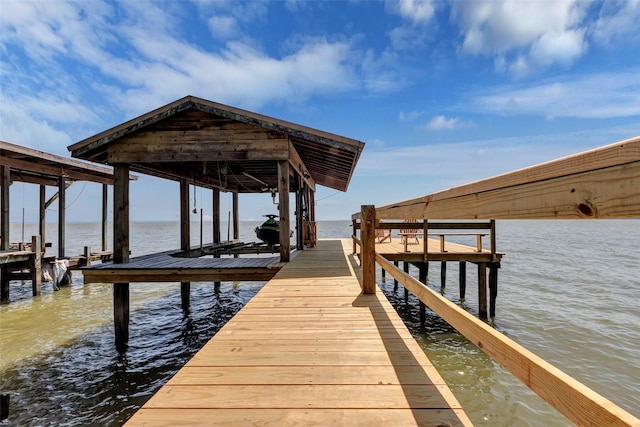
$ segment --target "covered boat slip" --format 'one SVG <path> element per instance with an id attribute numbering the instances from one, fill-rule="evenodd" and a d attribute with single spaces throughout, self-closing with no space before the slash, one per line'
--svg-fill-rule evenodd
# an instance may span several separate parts
<path id="1" fill-rule="evenodd" d="M 128 421 L 127 426 L 156 425 L 351 425 L 472 425 L 445 383 L 383 295 L 362 293 L 356 256 L 351 254 L 351 240 L 337 240 L 320 240 L 315 248 L 299 253 L 162 388 Z"/>

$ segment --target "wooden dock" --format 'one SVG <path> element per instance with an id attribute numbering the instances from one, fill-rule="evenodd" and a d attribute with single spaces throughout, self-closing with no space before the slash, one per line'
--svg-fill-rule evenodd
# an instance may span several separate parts
<path id="1" fill-rule="evenodd" d="M 128 421 L 127 426 L 150 425 L 350 425 L 471 425 L 470 421 L 449 389 L 382 293 L 364 295 L 361 291 L 357 258 L 351 254 L 351 239 L 320 240 L 318 245 L 297 255 L 162 388 Z"/>

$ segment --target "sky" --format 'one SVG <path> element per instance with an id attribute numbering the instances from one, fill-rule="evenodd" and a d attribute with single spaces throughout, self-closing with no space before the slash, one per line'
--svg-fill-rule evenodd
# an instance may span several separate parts
<path id="1" fill-rule="evenodd" d="M 640 135 L 640 0 L 618 1 L 487 1 L 403 0 L 397 1 L 112 1 L 0 0 L 0 139 L 69 158 L 68 146 L 189 94 L 365 142 L 366 145 L 346 193 L 318 186 L 316 197 L 317 220 L 349 219 L 364 204 L 382 205 L 413 198 Z M 141 175 L 131 186 L 131 220 L 179 220 L 179 184 Z M 101 185 L 77 182 L 67 191 L 67 221 L 100 221 Z M 13 184 L 11 221 L 37 222 L 37 185 Z M 240 220 L 260 220 L 262 214 L 277 212 L 269 195 L 240 196 Z M 207 216 L 211 213 L 211 191 L 199 189 L 190 202 Z M 231 194 L 222 193 L 222 213 L 231 208 Z M 55 223 L 55 203 L 48 214 Z M 57 190 L 48 187 L 48 197 Z"/>

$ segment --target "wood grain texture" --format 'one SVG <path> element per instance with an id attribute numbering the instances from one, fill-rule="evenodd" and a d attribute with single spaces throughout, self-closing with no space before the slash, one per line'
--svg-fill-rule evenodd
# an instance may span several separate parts
<path id="1" fill-rule="evenodd" d="M 242 309 L 154 396 L 127 422 L 129 426 L 194 424 L 211 425 L 379 425 L 383 422 L 403 426 L 472 425 L 445 383 L 383 295 L 361 293 L 359 270 L 351 251 L 350 240 L 340 240 L 320 240 L 315 248 L 302 252 L 289 263 Z M 337 272 L 337 276 L 331 278 L 331 271 Z"/>

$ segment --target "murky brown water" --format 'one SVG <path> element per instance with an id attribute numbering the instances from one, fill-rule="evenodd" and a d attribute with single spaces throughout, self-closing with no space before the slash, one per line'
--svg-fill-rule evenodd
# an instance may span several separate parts
<path id="1" fill-rule="evenodd" d="M 180 307 L 180 293 L 178 284 L 136 284 L 131 286 L 132 309 L 129 350 L 119 355 L 113 345 L 112 304 L 111 285 L 103 284 L 84 286 L 77 271 L 72 285 L 56 292 L 44 283 L 42 297 L 32 298 L 30 284 L 11 283 L 11 303 L 0 306 L 0 392 L 11 394 L 11 417 L 0 425 L 120 425 L 179 369 L 224 323 L 258 291 L 263 283 L 224 283 L 217 293 L 210 283 L 192 284 L 192 308 L 185 316 Z M 640 310 L 637 296 L 640 291 L 637 244 L 640 239 L 640 221 L 498 222 L 498 248 L 506 253 L 501 270 L 496 327 L 521 344 L 632 413 L 640 417 Z M 570 425 L 563 417 L 437 317 L 429 316 L 426 327 L 419 324 L 417 302 L 412 297 L 406 304 L 402 288 L 394 293 L 392 280 L 379 278 L 380 284 L 477 426 L 559 426 Z M 136 254 L 177 247 L 178 225 L 173 223 L 140 223 L 132 225 L 133 241 L 142 246 L 131 248 Z M 83 244 L 101 241 L 97 224 L 70 224 L 67 237 L 69 253 L 81 253 Z M 319 237 L 349 237 L 349 221 L 320 223 Z M 467 302 L 472 313 L 477 305 L 472 269 L 468 271 Z M 457 269 L 449 266 L 448 297 L 457 301 Z M 430 270 L 430 284 L 439 289 L 440 271 L 435 263 Z M 253 223 L 243 223 L 243 238 L 252 240 Z M 143 247 L 144 236 L 154 236 L 154 247 Z M 157 236 L 166 239 L 158 245 Z"/>

